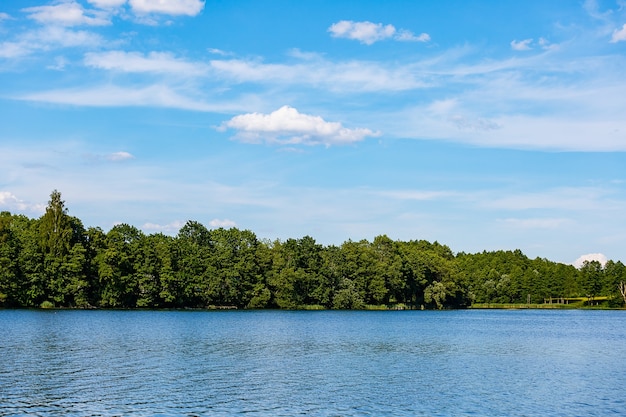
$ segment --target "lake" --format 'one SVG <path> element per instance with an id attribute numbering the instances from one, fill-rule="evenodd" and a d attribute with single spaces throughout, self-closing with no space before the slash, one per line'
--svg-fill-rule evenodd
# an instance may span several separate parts
<path id="1" fill-rule="evenodd" d="M 238 414 L 269 416 L 601 416 L 626 414 L 626 311 L 536 310 L 401 311 L 395 312 L 315 311 L 58 311 L 0 310 L 0 416 L 25 415 L 50 416 L 230 416 Z"/>

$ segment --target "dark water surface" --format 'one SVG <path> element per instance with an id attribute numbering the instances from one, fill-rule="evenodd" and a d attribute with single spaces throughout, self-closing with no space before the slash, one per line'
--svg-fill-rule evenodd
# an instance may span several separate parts
<path id="1" fill-rule="evenodd" d="M 104 311 L 28 311 L 0 310 L 0 416 L 18 415 L 135 416 L 228 416 L 242 414 L 253 416 L 589 416 L 626 415 L 626 311 L 560 311 L 336 312 L 234 311 L 224 312 Z"/>

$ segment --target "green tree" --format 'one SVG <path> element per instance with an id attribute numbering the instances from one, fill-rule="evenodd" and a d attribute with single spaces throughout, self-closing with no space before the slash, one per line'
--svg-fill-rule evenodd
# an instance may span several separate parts
<path id="1" fill-rule="evenodd" d="M 256 257 L 256 252 L 258 245 L 258 240 L 253 232 L 246 230 L 242 231 L 236 228 L 224 229 L 211 230 L 212 250 L 210 261 L 212 268 L 212 274 L 208 278 L 207 292 L 210 302 L 216 305 L 228 306 L 245 307 L 252 299 L 255 287 L 259 280 L 259 269 Z"/>
<path id="2" fill-rule="evenodd" d="M 69 216 L 60 192 L 54 190 L 51 194 L 46 211 L 39 221 L 39 235 L 41 248 L 43 255 L 44 292 L 47 296 L 47 301 L 59 306 L 83 306 L 87 304 L 88 284 L 86 277 L 86 270 L 87 262 L 85 256 L 85 231 L 81 221 L 77 218 Z"/>
<path id="3" fill-rule="evenodd" d="M 626 282 L 626 266 L 620 261 L 609 260 L 605 265 L 603 269 L 603 278 L 604 276 L 602 293 L 610 297 L 610 305 L 614 307 L 621 306 L 626 300 L 620 289 L 620 283 Z"/>
<path id="4" fill-rule="evenodd" d="M 140 252 L 141 242 L 144 237 L 143 233 L 136 228 L 127 224 L 120 224 L 113 227 L 106 235 L 106 249 L 98 254 L 96 261 L 98 266 L 99 286 L 101 290 L 99 304 L 104 307 L 124 308 L 135 307 L 141 292 L 137 272 L 141 261 Z"/>
<path id="5" fill-rule="evenodd" d="M 0 306 L 7 306 L 12 307 L 19 306 L 19 301 L 20 297 L 18 256 L 20 251 L 19 241 L 12 227 L 13 217 L 9 212 L 0 212 Z"/>
<path id="6" fill-rule="evenodd" d="M 210 303 L 208 287 L 211 277 L 215 273 L 214 268 L 210 261 L 213 245 L 210 231 L 203 225 L 196 221 L 189 221 L 180 229 L 174 244 L 174 253 L 173 257 L 174 265 L 174 274 L 170 279 L 163 281 L 162 296 L 166 302 L 178 306 L 204 307 Z"/>
<path id="7" fill-rule="evenodd" d="M 599 294 L 602 288 L 602 277 L 603 273 L 602 264 L 597 261 L 585 261 L 580 269 L 582 282 L 582 287 L 586 296 L 590 298 L 592 303 L 593 298 Z"/>

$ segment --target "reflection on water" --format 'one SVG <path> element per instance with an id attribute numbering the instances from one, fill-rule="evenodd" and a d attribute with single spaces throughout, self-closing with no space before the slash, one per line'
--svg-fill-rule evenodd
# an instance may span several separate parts
<path id="1" fill-rule="evenodd" d="M 626 311 L 459 311 L 447 312 L 299 312 L 257 311 L 235 312 L 28 311 L 0 311 L 0 416 L 19 415 L 138 415 L 221 416 L 244 413 L 254 415 L 384 416 L 413 415 L 433 416 L 462 415 L 522 416 L 531 415 L 621 415 L 626 408 L 623 393 L 626 346 Z"/>

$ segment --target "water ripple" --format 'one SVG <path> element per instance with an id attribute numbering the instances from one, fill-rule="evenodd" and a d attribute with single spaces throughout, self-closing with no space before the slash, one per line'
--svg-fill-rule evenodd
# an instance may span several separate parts
<path id="1" fill-rule="evenodd" d="M 364 312 L 150 312 L 64 311 L 52 312 L 0 310 L 0 358 L 0 416 L 30 415 L 37 416 L 230 416 L 238 414 L 252 416 L 441 416 L 620 415 L 625 405 L 622 395 L 626 333 L 621 312 L 522 312 Z"/>

